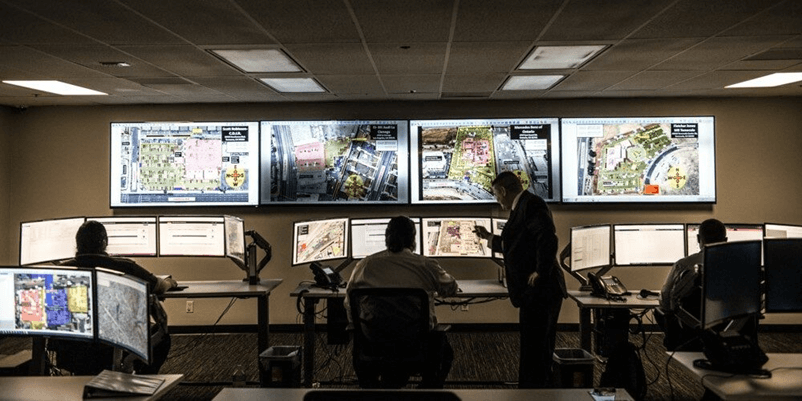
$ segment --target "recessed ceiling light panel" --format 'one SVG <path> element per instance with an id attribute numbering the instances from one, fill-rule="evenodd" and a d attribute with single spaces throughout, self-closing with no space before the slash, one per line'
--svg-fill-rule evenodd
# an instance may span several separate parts
<path id="1" fill-rule="evenodd" d="M 796 72 L 792 73 L 776 73 L 727 86 L 725 88 L 747 88 L 770 87 L 775 87 L 799 81 L 802 81 L 802 72 Z"/>
<path id="2" fill-rule="evenodd" d="M 506 81 L 501 89 L 504 90 L 544 90 L 548 89 L 565 77 L 562 75 L 529 75 L 527 76 L 512 76 Z"/>
<path id="3" fill-rule="evenodd" d="M 604 49 L 607 45 L 582 45 L 580 46 L 540 46 L 536 47 L 519 67 L 520 70 L 541 69 L 565 69 L 578 68 L 597 54 Z"/>
<path id="4" fill-rule="evenodd" d="M 326 91 L 318 82 L 311 78 L 261 78 L 261 81 L 268 85 L 279 92 L 288 93 L 324 93 Z"/>
<path id="5" fill-rule="evenodd" d="M 289 72 L 304 72 L 300 67 L 282 51 L 278 49 L 222 49 L 220 50 L 209 50 L 212 52 L 243 71 L 247 73 Z"/>
<path id="6" fill-rule="evenodd" d="M 100 92 L 74 85 L 54 80 L 43 80 L 21 81 L 15 81 L 9 80 L 7 81 L 1 81 L 4 83 L 28 88 L 61 95 L 72 96 L 101 95 L 107 95 L 106 93 Z"/>

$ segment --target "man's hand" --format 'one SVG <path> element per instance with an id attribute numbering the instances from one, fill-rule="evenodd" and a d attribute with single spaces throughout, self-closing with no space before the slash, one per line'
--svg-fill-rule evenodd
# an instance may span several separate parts
<path id="1" fill-rule="evenodd" d="M 527 281 L 528 285 L 533 287 L 535 283 L 539 276 L 537 272 L 533 272 L 529 277 Z"/>
<path id="2" fill-rule="evenodd" d="M 473 232 L 479 237 L 486 240 L 493 236 L 492 235 L 485 227 L 476 225 L 473 230 Z"/>

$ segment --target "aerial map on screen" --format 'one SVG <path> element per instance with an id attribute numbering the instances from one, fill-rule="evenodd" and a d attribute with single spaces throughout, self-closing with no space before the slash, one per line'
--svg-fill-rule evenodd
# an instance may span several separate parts
<path id="1" fill-rule="evenodd" d="M 618 197 L 651 197 L 657 201 L 679 200 L 692 201 L 708 201 L 715 197 L 714 185 L 713 142 L 712 121 L 686 120 L 678 119 L 619 119 L 578 121 L 569 119 L 563 121 L 564 146 L 567 150 L 569 140 L 575 148 L 575 155 L 564 155 L 563 159 L 566 163 L 563 173 L 565 179 L 574 181 L 564 181 L 563 195 L 571 200 L 583 199 L 593 201 L 601 198 L 614 199 Z M 568 163 L 573 159 L 576 163 Z"/>
<path id="2" fill-rule="evenodd" d="M 491 257 L 492 251 L 488 246 L 487 241 L 480 238 L 473 231 L 476 225 L 491 228 L 491 218 L 424 218 L 422 223 L 423 237 L 423 251 L 425 256 L 434 257 Z"/>
<path id="3" fill-rule="evenodd" d="M 493 120 L 446 120 L 414 121 L 410 123 L 415 140 L 415 148 L 418 153 L 413 162 L 413 172 L 417 174 L 417 179 L 413 180 L 413 202 L 422 203 L 476 202 L 495 202 L 491 183 L 500 172 L 512 171 L 521 179 L 525 188 L 547 200 L 555 200 L 559 198 L 557 175 L 557 119 L 497 119 Z"/>
<path id="4" fill-rule="evenodd" d="M 348 241 L 347 226 L 348 218 L 339 219 L 323 220 L 294 223 L 294 229 L 293 246 L 294 250 L 293 259 L 293 265 L 319 261 L 343 258 L 347 257 L 347 247 Z"/>
<path id="5" fill-rule="evenodd" d="M 98 272 L 97 288 L 98 298 L 98 335 L 101 340 L 108 341 L 116 345 L 124 346 L 146 359 L 148 354 L 149 321 L 147 303 L 147 291 L 145 282 L 123 277 L 113 273 Z"/>
<path id="6" fill-rule="evenodd" d="M 258 201 L 258 136 L 256 123 L 112 123 L 112 206 L 159 206 L 189 204 L 196 205 L 256 205 Z"/>
<path id="7" fill-rule="evenodd" d="M 262 203 L 407 203 L 408 142 L 406 121 L 262 121 Z"/>

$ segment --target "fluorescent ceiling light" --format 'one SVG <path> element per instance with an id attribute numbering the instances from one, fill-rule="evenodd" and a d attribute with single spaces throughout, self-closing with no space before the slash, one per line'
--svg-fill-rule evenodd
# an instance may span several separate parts
<path id="1" fill-rule="evenodd" d="M 774 87 L 800 81 L 802 81 L 802 72 L 797 72 L 793 73 L 776 73 L 727 86 L 725 88 L 745 88 L 768 87 Z"/>
<path id="2" fill-rule="evenodd" d="M 607 46 L 605 45 L 586 45 L 582 46 L 540 46 L 536 47 L 519 67 L 519 69 L 527 70 L 532 69 L 562 69 L 577 68 L 597 54 Z"/>
<path id="3" fill-rule="evenodd" d="M 74 85 L 58 81 L 51 80 L 16 81 L 11 80 L 7 81 L 1 81 L 4 83 L 28 88 L 61 95 L 107 95 L 106 93 L 100 92 Z"/>
<path id="4" fill-rule="evenodd" d="M 303 70 L 281 50 L 275 49 L 245 49 L 239 50 L 234 49 L 230 50 L 211 50 L 211 51 L 242 70 L 248 73 L 273 72 L 302 72 Z"/>
<path id="5" fill-rule="evenodd" d="M 530 75 L 528 76 L 513 76 L 508 79 L 503 86 L 501 90 L 544 90 L 550 88 L 564 77 L 564 75 Z"/>
<path id="6" fill-rule="evenodd" d="M 292 93 L 315 93 L 326 92 L 326 90 L 312 78 L 261 78 L 262 81 L 274 89 L 279 92 Z"/>

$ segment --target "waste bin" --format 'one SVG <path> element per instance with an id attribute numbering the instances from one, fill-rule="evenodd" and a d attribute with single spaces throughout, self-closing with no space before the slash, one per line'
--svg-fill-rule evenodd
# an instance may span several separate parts
<path id="1" fill-rule="evenodd" d="M 259 358 L 260 372 L 260 383 L 262 387 L 300 387 L 301 379 L 301 360 L 302 348 L 299 346 L 272 346 L 260 354 Z"/>
<path id="2" fill-rule="evenodd" d="M 555 363 L 554 369 L 555 383 L 559 388 L 592 388 L 594 379 L 594 357 L 588 352 L 582 349 L 574 348 L 558 348 L 554 350 L 553 359 Z"/>

